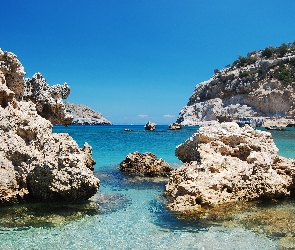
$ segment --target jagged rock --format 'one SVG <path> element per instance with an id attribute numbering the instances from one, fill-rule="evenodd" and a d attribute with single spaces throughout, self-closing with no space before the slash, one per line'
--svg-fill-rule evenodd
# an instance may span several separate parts
<path id="1" fill-rule="evenodd" d="M 92 170 L 95 163 L 91 156 L 91 147 L 85 143 L 84 148 L 80 149 L 76 142 L 67 134 L 52 134 L 52 123 L 39 115 L 35 104 L 29 99 L 23 98 L 25 83 L 23 79 L 24 72 L 20 62 L 14 54 L 0 51 L 0 113 L 1 117 L 0 122 L 0 204 L 14 203 L 25 200 L 34 199 L 45 201 L 69 201 L 73 202 L 87 199 L 95 194 L 99 186 L 99 181 L 94 175 Z"/>
<path id="2" fill-rule="evenodd" d="M 105 118 L 104 118 L 100 112 L 96 112 L 89 108 L 88 106 L 84 105 L 66 102 L 64 103 L 66 111 L 69 113 L 73 116 L 73 119 L 72 124 L 87 125 L 112 125 L 112 123 Z"/>
<path id="3" fill-rule="evenodd" d="M 85 144 L 83 149 L 79 149 L 76 143 L 71 139 L 69 135 L 64 134 L 62 143 L 64 154 L 58 150 L 55 152 L 51 152 L 52 159 L 45 160 L 42 165 L 37 165 L 27 174 L 27 184 L 31 195 L 36 199 L 44 201 L 70 201 L 68 202 L 86 200 L 96 193 L 98 186 L 97 178 L 94 177 L 93 172 L 93 165 L 94 161 L 91 157 L 91 149 L 89 145 Z M 72 152 L 70 154 L 66 152 Z"/>
<path id="4" fill-rule="evenodd" d="M 152 131 L 156 129 L 156 124 L 149 121 L 148 121 L 144 127 L 146 131 L 147 130 Z"/>
<path id="5" fill-rule="evenodd" d="M 173 169 L 169 164 L 162 159 L 156 157 L 153 153 L 149 152 L 142 154 L 138 152 L 134 152 L 127 155 L 126 159 L 120 163 L 120 170 L 124 172 L 135 174 L 139 175 L 152 177 L 159 176 L 169 176 L 171 172 Z"/>
<path id="6" fill-rule="evenodd" d="M 18 100 L 21 100 L 22 97 L 24 92 L 24 82 L 23 77 L 24 77 L 26 73 L 24 70 L 24 68 L 20 62 L 17 58 L 15 54 L 8 52 L 3 52 L 0 48 L 0 63 L 1 61 L 0 68 L 1 68 L 0 75 L 0 79 L 1 79 L 0 83 L 7 86 L 1 86 L 1 89 L 5 87 L 5 91 L 3 91 L 2 98 L 5 96 L 5 92 L 7 92 L 7 88 L 12 92 L 14 93 L 14 97 Z"/>
<path id="7" fill-rule="evenodd" d="M 197 84 L 186 106 L 182 108 L 176 122 L 185 125 L 202 125 L 208 121 L 218 121 L 218 117 L 227 117 L 233 120 L 243 117 L 251 117 L 255 118 L 270 117 L 282 117 L 292 119 L 295 117 L 295 79 L 294 75 L 295 71 L 295 45 L 288 47 L 288 53 L 280 57 L 282 55 L 277 55 L 273 58 L 266 59 L 262 51 L 252 52 L 246 59 L 241 58 L 231 66 L 216 72 L 209 80 Z"/>
<path id="8" fill-rule="evenodd" d="M 173 123 L 169 125 L 169 130 L 178 130 L 182 129 L 182 128 L 181 124 L 175 123 Z"/>
<path id="9" fill-rule="evenodd" d="M 215 126 L 206 126 L 202 127 L 193 136 L 177 147 L 176 154 L 179 159 L 184 162 L 183 166 L 173 172 L 170 177 L 169 183 L 166 185 L 165 192 L 171 200 L 171 202 L 168 207 L 172 210 L 179 211 L 199 211 L 203 208 L 233 202 L 267 199 L 290 196 L 294 189 L 295 165 L 295 161 L 278 156 L 278 150 L 269 132 L 255 130 L 247 125 L 241 129 L 236 123 L 229 122 L 219 124 Z"/>
<path id="10" fill-rule="evenodd" d="M 68 125 L 72 123 L 73 117 L 65 111 L 65 107 L 62 100 L 67 98 L 70 93 L 70 87 L 65 83 L 62 85 L 58 84 L 51 86 L 48 85 L 46 79 L 39 73 L 35 73 L 31 79 L 26 79 L 25 82 L 24 96 L 24 100 L 30 100 L 35 103 L 38 114 L 48 120 L 53 124 L 59 124 Z"/>

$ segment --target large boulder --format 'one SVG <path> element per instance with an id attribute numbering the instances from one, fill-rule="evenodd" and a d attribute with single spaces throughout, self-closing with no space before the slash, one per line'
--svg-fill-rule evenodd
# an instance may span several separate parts
<path id="1" fill-rule="evenodd" d="M 173 172 L 167 185 L 165 191 L 171 202 L 168 206 L 171 210 L 180 211 L 199 211 L 203 208 L 219 205 L 232 202 L 267 199 L 290 196 L 294 188 L 295 166 L 294 160 L 278 156 L 278 149 L 273 141 L 271 134 L 268 132 L 256 130 L 247 125 L 241 129 L 236 123 L 227 122 L 212 126 L 201 127 L 193 136 L 177 147 L 176 154 L 180 160 L 184 162 L 183 166 Z"/>
<path id="2" fill-rule="evenodd" d="M 138 175 L 152 177 L 158 176 L 162 176 L 166 177 L 170 175 L 173 168 L 166 162 L 162 159 L 161 158 L 157 158 L 153 153 L 149 152 L 142 154 L 138 152 L 134 152 L 127 155 L 125 160 L 120 163 L 120 169 L 121 171 Z"/>
<path id="3" fill-rule="evenodd" d="M 24 98 L 24 94 L 25 82 L 23 78 L 24 74 L 23 68 L 15 55 L 9 52 L 4 52 L 0 50 L 0 162 L 0 204 L 5 204 L 14 203 L 25 200 L 34 199 L 45 201 L 69 201 L 73 202 L 87 199 L 94 195 L 99 187 L 99 180 L 93 175 L 93 166 L 95 163 L 91 156 L 91 147 L 87 144 L 81 149 L 73 139 L 67 134 L 53 134 L 51 122 L 40 116 L 35 104 L 29 99 Z"/>

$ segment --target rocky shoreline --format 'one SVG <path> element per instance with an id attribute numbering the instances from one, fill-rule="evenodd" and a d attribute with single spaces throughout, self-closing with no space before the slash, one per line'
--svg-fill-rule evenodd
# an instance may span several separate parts
<path id="1" fill-rule="evenodd" d="M 0 111 L 1 115 L 0 126 L 0 204 L 12 204 L 26 201 L 59 202 L 75 202 L 86 200 L 91 197 L 97 192 L 100 183 L 98 178 L 94 176 L 93 169 L 95 162 L 92 157 L 92 148 L 86 142 L 83 148 L 79 148 L 78 144 L 67 134 L 52 133 L 52 123 L 69 125 L 73 118 L 65 111 L 62 99 L 66 98 L 70 92 L 68 84 L 49 86 L 41 74 L 37 73 L 30 79 L 24 80 L 25 70 L 14 53 L 0 51 Z"/>
<path id="2" fill-rule="evenodd" d="M 190 126 L 203 125 L 212 121 L 235 121 L 242 117 L 249 118 L 260 118 L 264 119 L 269 118 L 273 120 L 280 119 L 290 119 L 290 123 L 294 124 L 295 104 L 295 86 L 294 82 L 295 62 L 295 42 L 288 46 L 284 44 L 277 48 L 267 48 L 264 50 L 250 52 L 246 57 L 238 56 L 240 58 L 222 70 L 214 69 L 214 75 L 208 80 L 197 84 L 186 106 L 182 108 L 176 121 L 184 126 Z"/>

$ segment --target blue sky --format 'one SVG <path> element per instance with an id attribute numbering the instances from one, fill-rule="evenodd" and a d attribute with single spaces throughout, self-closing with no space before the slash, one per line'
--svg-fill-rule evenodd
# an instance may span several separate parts
<path id="1" fill-rule="evenodd" d="M 71 88 L 71 93 L 67 101 L 84 104 L 101 113 L 114 124 L 144 124 L 149 120 L 158 124 L 169 124 L 175 121 L 181 108 L 186 105 L 196 85 L 200 82 L 209 79 L 216 68 L 220 69 L 231 63 L 241 55 L 246 56 L 248 52 L 295 41 L 295 0 L 289 0 L 260 0 L 193 0 L 87 0 L 83 1 L 63 0 L 38 1 L 34 0 L 15 0 L 11 1 L 1 1 L 0 49 L 16 53 L 27 73 L 26 77 L 31 77 L 36 72 L 41 72 L 50 85 L 67 82 Z"/>

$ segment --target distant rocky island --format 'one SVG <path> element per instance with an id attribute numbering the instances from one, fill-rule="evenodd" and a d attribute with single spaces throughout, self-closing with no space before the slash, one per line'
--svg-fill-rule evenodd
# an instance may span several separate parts
<path id="1" fill-rule="evenodd" d="M 241 56 L 230 65 L 221 70 L 215 69 L 214 74 L 209 80 L 200 83 L 196 85 L 195 89 L 186 106 L 182 108 L 176 122 L 182 125 L 201 125 L 205 123 L 217 121 L 233 121 L 243 117 L 264 118 L 274 119 L 279 118 L 287 119 L 294 124 L 295 106 L 295 42 L 275 47 L 268 47 L 263 50 L 250 52 L 246 57 Z"/>
<path id="2" fill-rule="evenodd" d="M 103 115 L 99 112 L 94 111 L 89 107 L 85 105 L 72 103 L 68 102 L 64 102 L 65 108 L 66 111 L 73 117 L 72 124 L 79 125 L 112 125 L 112 123 L 102 116 Z"/>

